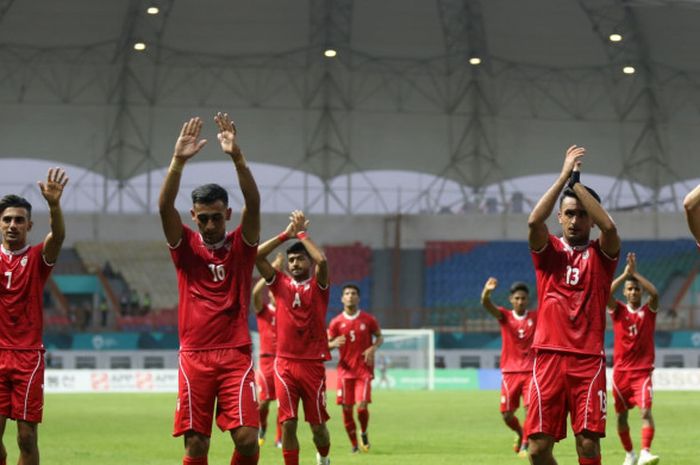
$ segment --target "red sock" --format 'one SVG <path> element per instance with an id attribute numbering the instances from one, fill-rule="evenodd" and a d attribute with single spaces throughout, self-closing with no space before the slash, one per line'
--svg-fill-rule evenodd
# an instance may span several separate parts
<path id="1" fill-rule="evenodd" d="M 299 449 L 291 450 L 289 450 L 283 449 L 282 454 L 283 452 L 284 464 L 287 465 L 299 465 Z"/>
<path id="2" fill-rule="evenodd" d="M 619 430 L 618 429 L 618 434 L 619 436 L 624 449 L 627 453 L 633 450 L 633 444 L 631 439 L 630 434 L 629 428 L 623 431 Z"/>
<path id="3" fill-rule="evenodd" d="M 522 428 L 517 417 L 513 416 L 509 419 L 505 421 L 508 427 L 517 433 L 517 434 L 522 435 Z"/>
<path id="4" fill-rule="evenodd" d="M 600 456 L 593 458 L 579 457 L 578 461 L 580 465 L 601 465 L 601 456 Z"/>
<path id="5" fill-rule="evenodd" d="M 261 429 L 267 429 L 267 419 L 269 411 L 269 407 L 264 409 L 260 409 L 259 412 L 260 425 Z"/>
<path id="6" fill-rule="evenodd" d="M 230 464 L 233 465 L 257 465 L 259 457 L 259 452 L 257 452 L 252 456 L 247 456 L 243 455 L 235 448 Z"/>
<path id="7" fill-rule="evenodd" d="M 183 465 L 208 465 L 208 461 L 207 456 L 201 457 L 193 457 L 185 456 L 183 459 Z"/>
<path id="8" fill-rule="evenodd" d="M 655 430 L 653 427 L 643 427 L 641 432 L 642 436 L 641 445 L 642 449 L 650 449 L 652 441 L 654 436 Z"/>
<path id="9" fill-rule="evenodd" d="M 316 446 L 317 449 L 321 457 L 327 457 L 329 453 L 330 445 L 329 443 L 327 446 Z"/>
<path id="10" fill-rule="evenodd" d="M 351 442 L 353 447 L 357 447 L 356 425 L 353 418 L 353 414 L 352 409 L 347 409 L 343 408 L 343 420 L 346 431 Z"/>
<path id="11" fill-rule="evenodd" d="M 366 433 L 367 431 L 368 424 L 369 418 L 369 413 L 368 409 L 364 409 L 358 408 L 358 419 L 360 423 L 362 433 Z"/>

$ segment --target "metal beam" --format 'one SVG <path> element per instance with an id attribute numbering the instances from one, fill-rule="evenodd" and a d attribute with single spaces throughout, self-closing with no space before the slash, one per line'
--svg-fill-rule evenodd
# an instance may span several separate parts
<path id="1" fill-rule="evenodd" d="M 629 1 L 621 0 L 579 0 L 582 9 L 586 12 L 596 34 L 599 38 L 610 63 L 610 85 L 613 90 L 612 95 L 617 98 L 616 109 L 621 123 L 625 123 L 641 117 L 642 123 L 638 133 L 627 153 L 623 153 L 623 168 L 617 176 L 620 182 L 628 182 L 639 205 L 651 205 L 653 210 L 657 212 L 660 205 L 659 194 L 662 187 L 662 173 L 675 177 L 670 165 L 666 141 L 667 137 L 663 129 L 668 119 L 662 103 L 656 71 L 650 56 L 648 45 Z M 652 188 L 652 199 L 639 199 L 633 183 L 641 181 Z M 612 191 L 609 195 L 611 207 L 620 208 L 620 199 Z M 623 75 L 623 67 L 634 67 L 634 74 Z M 611 34 L 620 34 L 622 41 L 611 41 Z M 621 191 L 620 186 L 614 185 L 613 190 Z"/>

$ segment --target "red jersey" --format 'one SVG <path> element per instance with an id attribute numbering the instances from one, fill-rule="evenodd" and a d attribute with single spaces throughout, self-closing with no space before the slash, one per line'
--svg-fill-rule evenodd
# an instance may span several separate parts
<path id="1" fill-rule="evenodd" d="M 636 310 L 617 300 L 615 310 L 608 310 L 613 321 L 614 339 L 614 369 L 618 371 L 641 370 L 649 370 L 654 368 L 655 353 L 654 336 L 657 312 L 652 312 L 647 303 Z"/>
<path id="2" fill-rule="evenodd" d="M 527 311 L 523 316 L 518 316 L 514 310 L 508 310 L 502 306 L 498 308 L 502 316 L 498 321 L 500 326 L 502 341 L 502 346 L 500 364 L 502 373 L 531 372 L 533 367 L 534 353 L 531 349 L 537 322 L 537 311 Z"/>
<path id="3" fill-rule="evenodd" d="M 315 276 L 299 283 L 283 272 L 277 271 L 272 281 L 267 284 L 275 298 L 277 322 L 277 356 L 294 359 L 319 360 L 330 360 L 330 356 L 325 328 L 325 321 L 329 299 L 330 284 L 324 288 L 320 287 Z"/>
<path id="4" fill-rule="evenodd" d="M 591 355 L 604 355 L 605 310 L 610 292 L 610 287 L 618 259 L 607 257 L 600 247 L 598 240 L 590 241 L 588 245 L 572 247 L 561 238 L 550 235 L 548 241 L 542 250 L 531 253 L 536 272 L 538 299 L 539 323 L 536 328 L 533 344 L 533 348 Z"/>
<path id="5" fill-rule="evenodd" d="M 200 235 L 183 225 L 182 239 L 175 247 L 171 247 L 171 256 L 176 268 L 179 293 L 178 316 L 178 331 L 181 350 L 204 350 L 241 347 L 251 344 L 247 321 L 251 290 L 252 272 L 257 252 L 257 246 L 245 244 L 240 225 L 234 232 L 228 233 L 223 241 L 215 246 L 205 244 Z"/>
<path id="6" fill-rule="evenodd" d="M 276 310 L 274 306 L 270 304 L 263 306 L 262 310 L 256 314 L 257 323 L 260 340 L 260 355 L 276 355 L 276 350 L 277 339 L 276 330 Z"/>
<path id="7" fill-rule="evenodd" d="M 328 335 L 332 339 L 342 335 L 346 338 L 345 343 L 339 348 L 340 360 L 338 364 L 338 377 L 343 378 L 370 379 L 374 377 L 374 366 L 366 364 L 362 353 L 373 344 L 373 335 L 380 331 L 378 322 L 375 317 L 359 310 L 351 317 L 344 312 L 338 315 L 331 321 L 328 331 Z"/>
<path id="8" fill-rule="evenodd" d="M 9 251 L 0 245 L 0 349 L 28 350 L 43 349 L 42 335 L 43 331 L 43 289 L 53 267 L 44 260 L 43 253 L 43 244 L 32 246 L 28 245 L 18 251 Z"/>

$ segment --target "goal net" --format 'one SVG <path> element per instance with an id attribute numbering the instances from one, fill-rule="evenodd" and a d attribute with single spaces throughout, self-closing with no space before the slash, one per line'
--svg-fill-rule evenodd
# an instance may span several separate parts
<path id="1" fill-rule="evenodd" d="M 379 389 L 416 390 L 425 389 L 434 390 L 435 371 L 434 364 L 434 331 L 427 329 L 381 329 L 385 341 L 375 355 L 375 377 L 372 388 Z"/>

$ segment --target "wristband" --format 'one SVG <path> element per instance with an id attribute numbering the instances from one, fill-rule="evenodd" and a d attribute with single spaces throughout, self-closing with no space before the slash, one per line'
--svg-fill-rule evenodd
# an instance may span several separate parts
<path id="1" fill-rule="evenodd" d="M 307 232 L 306 231 L 302 231 L 296 234 L 297 239 L 302 240 L 306 239 L 308 236 Z"/>
<path id="2" fill-rule="evenodd" d="M 182 173 L 184 167 L 184 163 L 182 163 L 176 159 L 174 158 L 173 158 L 169 166 L 169 171 L 170 171 L 178 173 Z"/>
<path id="3" fill-rule="evenodd" d="M 282 231 L 279 235 L 278 233 L 277 239 L 282 243 L 288 240 L 289 237 L 286 231 Z"/>
<path id="4" fill-rule="evenodd" d="M 573 189 L 575 184 L 580 182 L 580 171 L 572 171 L 568 183 L 568 188 Z"/>

